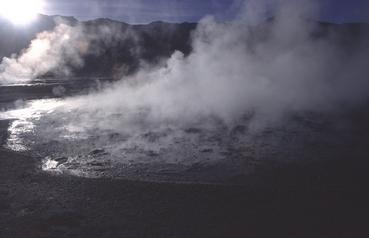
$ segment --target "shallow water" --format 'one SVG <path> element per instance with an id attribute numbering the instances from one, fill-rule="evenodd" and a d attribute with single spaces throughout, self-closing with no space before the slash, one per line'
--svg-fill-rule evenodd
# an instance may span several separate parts
<path id="1" fill-rule="evenodd" d="M 104 120 L 114 125 L 120 126 L 103 127 L 99 124 L 101 117 L 87 114 L 74 105 L 75 101 L 67 98 L 61 99 L 42 99 L 18 102 L 15 109 L 0 112 L 0 119 L 13 120 L 9 128 L 9 136 L 5 146 L 11 150 L 26 152 L 41 160 L 43 170 L 56 174 L 67 174 L 86 177 L 105 177 L 179 181 L 214 182 L 224 181 L 250 174 L 259 166 L 269 163 L 286 163 L 311 158 L 317 155 L 323 156 L 338 147 L 344 145 L 345 140 L 336 136 L 340 132 L 328 124 L 325 118 L 318 115 L 307 115 L 303 117 L 287 119 L 282 123 L 256 131 L 251 130 L 248 119 L 241 120 L 231 125 L 227 125 L 218 120 L 201 121 L 191 125 L 164 124 L 156 127 L 141 125 L 133 129 L 124 128 L 124 126 L 135 126 L 135 124 L 124 124 L 125 113 L 103 114 Z"/>
<path id="2" fill-rule="evenodd" d="M 40 117 L 53 112 L 54 109 L 62 104 L 62 100 L 52 99 L 42 99 L 40 100 L 35 100 L 27 102 L 22 102 L 23 105 L 18 108 L 11 110 L 0 112 L 0 119 L 7 120 L 13 120 L 9 128 L 9 136 L 6 145 L 6 147 L 12 150 L 17 151 L 26 151 L 30 149 L 28 145 L 23 142 L 22 135 L 27 134 L 32 134 L 35 126 L 34 121 L 40 120 Z"/>

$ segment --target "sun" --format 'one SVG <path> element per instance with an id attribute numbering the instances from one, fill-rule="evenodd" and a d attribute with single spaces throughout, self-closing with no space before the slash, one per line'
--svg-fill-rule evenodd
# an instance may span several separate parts
<path id="1" fill-rule="evenodd" d="M 37 14 L 41 12 L 43 10 L 44 2 L 43 0 L 0 0 L 0 16 L 7 19 L 13 23 L 17 25 L 24 25 L 29 23 L 34 20 L 37 16 Z"/>

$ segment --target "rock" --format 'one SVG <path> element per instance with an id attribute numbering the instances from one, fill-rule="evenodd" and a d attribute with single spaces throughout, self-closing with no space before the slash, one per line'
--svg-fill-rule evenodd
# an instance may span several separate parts
<path id="1" fill-rule="evenodd" d="M 105 153 L 105 150 L 103 149 L 96 149 L 92 151 L 88 154 L 92 155 L 96 155 Z"/>
<path id="2" fill-rule="evenodd" d="M 68 160 L 68 158 L 66 157 L 59 157 L 55 159 L 52 159 L 58 163 L 58 165 L 59 165 L 67 162 Z"/>
<path id="3" fill-rule="evenodd" d="M 109 164 L 106 162 L 91 162 L 87 164 L 91 166 L 102 167 L 106 166 Z"/>
<path id="4" fill-rule="evenodd" d="M 120 137 L 121 135 L 118 133 L 111 133 L 110 135 L 109 133 L 109 138 L 112 139 L 116 139 Z"/>
<path id="5" fill-rule="evenodd" d="M 247 127 L 243 125 L 238 125 L 233 128 L 231 133 L 234 134 L 245 134 L 247 131 Z"/>
<path id="6" fill-rule="evenodd" d="M 159 156 L 159 153 L 153 151 L 149 151 L 148 153 L 147 151 L 147 155 L 153 157 Z"/>
<path id="7" fill-rule="evenodd" d="M 213 149 L 209 148 L 203 148 L 205 149 L 201 149 L 200 152 L 203 153 L 212 153 L 213 151 Z"/>
<path id="8" fill-rule="evenodd" d="M 188 128 L 184 130 L 186 133 L 191 134 L 197 134 L 201 133 L 201 129 L 197 128 Z"/>
<path id="9" fill-rule="evenodd" d="M 198 172 L 204 170 L 206 166 L 202 163 L 200 162 L 198 162 L 193 164 L 186 170 L 189 172 Z"/>
<path id="10" fill-rule="evenodd" d="M 159 140 L 159 139 L 164 137 L 168 135 L 167 132 L 163 131 L 159 132 L 148 132 L 142 135 L 147 141 L 151 142 L 155 142 Z"/>
<path id="11" fill-rule="evenodd" d="M 22 217 L 26 216 L 32 212 L 26 208 L 21 210 L 18 212 L 17 212 L 16 216 L 18 217 Z"/>
<path id="12" fill-rule="evenodd" d="M 232 152 L 230 151 L 221 151 L 219 154 L 223 156 L 231 156 L 232 154 Z"/>

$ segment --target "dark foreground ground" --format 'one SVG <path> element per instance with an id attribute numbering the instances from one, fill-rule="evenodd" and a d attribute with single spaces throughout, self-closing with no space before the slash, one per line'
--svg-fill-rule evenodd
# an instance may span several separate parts
<path id="1" fill-rule="evenodd" d="M 303 164 L 277 165 L 262 166 L 246 179 L 242 186 L 156 183 L 103 179 L 88 179 L 66 176 L 54 176 L 40 171 L 40 161 L 23 154 L 0 149 L 0 238 L 65 237 L 99 237 L 171 237 L 249 237 L 338 238 L 342 237 L 353 238 L 369 237 L 369 127 L 367 123 L 369 116 L 359 115 L 353 124 L 358 125 L 353 141 L 331 158 Z M 0 145 L 6 140 L 8 122 L 0 120 Z M 33 96 L 22 89 L 22 98 L 29 99 Z M 36 89 L 36 97 L 40 95 Z"/>
<path id="2" fill-rule="evenodd" d="M 364 153 L 365 148 L 358 146 L 335 160 L 301 166 L 293 165 L 283 167 L 267 168 L 256 172 L 244 186 L 227 186 L 136 182 L 120 180 L 89 179 L 61 176 L 52 176 L 39 171 L 37 162 L 26 155 L 0 149 L 0 237 L 90 237 L 267 237 L 332 237 L 336 238 L 343 237 L 352 238 L 369 237 L 369 228 L 368 155 Z M 7 123 L 3 122 L 0 126 L 4 135 Z"/>

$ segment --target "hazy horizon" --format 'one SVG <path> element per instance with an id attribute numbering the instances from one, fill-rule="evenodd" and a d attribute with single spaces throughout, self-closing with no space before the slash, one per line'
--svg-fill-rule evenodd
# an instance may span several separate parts
<path id="1" fill-rule="evenodd" d="M 153 1 L 144 0 L 136 1 L 131 0 L 127 1 L 114 0 L 108 1 L 104 0 L 100 1 L 95 0 L 73 1 L 44 0 L 44 6 L 41 14 L 49 15 L 72 16 L 81 21 L 91 20 L 101 18 L 107 18 L 132 24 L 143 24 L 158 21 L 172 22 L 176 23 L 183 22 L 198 22 L 204 17 L 211 14 L 216 19 L 220 21 L 227 21 L 235 18 L 245 1 L 239 0 L 206 0 L 200 1 L 189 0 L 185 1 L 181 0 L 171 1 L 167 0 Z M 355 0 L 351 1 L 339 0 L 338 1 L 330 0 L 314 1 L 319 8 L 319 12 L 314 16 L 309 16 L 314 20 L 336 23 L 365 22 L 369 21 L 369 2 L 364 0 Z M 268 0 L 269 9 L 263 13 L 266 17 L 275 15 L 275 6 L 284 0 Z"/>

